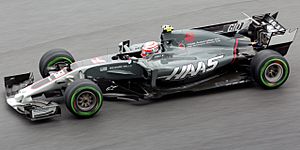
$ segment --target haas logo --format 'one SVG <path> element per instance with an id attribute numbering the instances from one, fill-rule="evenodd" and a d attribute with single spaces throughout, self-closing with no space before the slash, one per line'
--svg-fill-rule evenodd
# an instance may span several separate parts
<path id="1" fill-rule="evenodd" d="M 183 68 L 179 67 L 174 68 L 173 72 L 169 75 L 167 76 L 165 80 L 170 80 L 174 78 L 175 80 L 182 79 L 189 75 L 190 77 L 197 75 L 199 73 L 203 73 L 211 71 L 215 69 L 219 63 L 218 59 L 220 59 L 224 57 L 224 55 L 219 55 L 221 56 L 218 56 L 208 59 L 207 63 L 207 67 L 204 62 L 201 61 L 197 63 L 197 67 L 196 67 L 192 64 L 190 64 L 182 66 L 182 67 Z M 180 69 L 180 68 L 181 68 L 181 72 Z"/>

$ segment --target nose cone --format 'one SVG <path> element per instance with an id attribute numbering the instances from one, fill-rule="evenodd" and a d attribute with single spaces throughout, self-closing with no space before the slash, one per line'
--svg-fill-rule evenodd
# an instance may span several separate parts
<path id="1" fill-rule="evenodd" d="M 19 93 L 15 95 L 14 98 L 16 101 L 20 102 L 23 98 L 24 97 L 22 93 Z"/>

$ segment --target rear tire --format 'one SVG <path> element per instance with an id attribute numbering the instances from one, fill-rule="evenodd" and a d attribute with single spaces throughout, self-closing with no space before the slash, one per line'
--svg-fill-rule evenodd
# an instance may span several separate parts
<path id="1" fill-rule="evenodd" d="M 49 72 L 49 67 L 53 67 L 56 68 L 57 71 L 61 70 L 63 68 L 61 68 L 56 67 L 58 64 L 61 64 L 61 66 L 66 66 L 66 64 L 70 64 L 74 62 L 75 62 L 75 60 L 71 54 L 67 51 L 63 49 L 52 49 L 45 53 L 41 58 L 39 62 L 39 68 L 41 76 L 44 78 L 50 75 Z"/>
<path id="2" fill-rule="evenodd" d="M 91 81 L 86 79 L 82 79 L 73 82 L 66 88 L 65 95 L 65 102 L 68 109 L 71 113 L 78 117 L 83 118 L 89 118 L 93 116 L 101 109 L 103 102 L 103 98 L 102 93 L 98 85 Z"/>
<path id="3" fill-rule="evenodd" d="M 278 52 L 270 50 L 263 50 L 259 52 L 252 58 L 251 65 L 250 64 L 251 70 L 251 72 L 254 79 L 262 88 L 269 89 L 274 89 L 280 87 L 288 78 L 290 71 L 289 65 L 286 59 L 281 55 Z"/>

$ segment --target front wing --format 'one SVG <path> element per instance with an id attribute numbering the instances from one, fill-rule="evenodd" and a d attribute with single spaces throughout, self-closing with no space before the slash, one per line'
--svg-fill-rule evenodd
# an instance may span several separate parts
<path id="1" fill-rule="evenodd" d="M 60 116 L 61 112 L 59 105 L 54 102 L 44 100 L 39 97 L 40 99 L 35 100 L 31 100 L 27 102 L 21 101 L 23 97 L 18 97 L 18 94 L 20 90 L 32 84 L 34 80 L 33 74 L 31 73 L 26 73 L 18 75 L 10 76 L 4 78 L 5 82 L 6 96 L 6 101 L 9 106 L 10 106 L 19 113 L 26 116 L 26 117 L 32 121 L 40 120 Z"/>

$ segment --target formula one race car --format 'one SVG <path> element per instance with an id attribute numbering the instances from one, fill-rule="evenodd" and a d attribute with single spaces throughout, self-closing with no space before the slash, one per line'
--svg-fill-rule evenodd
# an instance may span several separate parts
<path id="1" fill-rule="evenodd" d="M 33 120 L 37 120 L 54 117 L 61 114 L 60 106 L 48 98 L 64 97 L 68 110 L 76 116 L 86 118 L 93 116 L 100 110 L 104 99 L 109 99 L 113 98 L 136 101 L 136 102 L 158 98 L 169 94 L 188 91 L 197 91 L 219 87 L 251 82 L 255 82 L 262 87 L 266 89 L 278 88 L 287 80 L 290 70 L 288 62 L 284 57 L 295 37 L 297 30 L 286 30 L 276 19 L 278 12 L 273 15 L 269 13 L 250 17 L 246 15 L 247 19 L 189 29 L 175 30 L 169 25 L 164 25 L 159 46 L 160 51 L 144 59 L 141 54 L 144 43 L 131 45 L 129 40 L 119 43 L 119 53 L 102 56 L 80 61 L 76 61 L 68 51 L 61 49 L 50 50 L 41 57 L 39 64 L 40 75 L 44 78 L 35 82 L 31 73 L 17 75 L 5 77 L 7 103 L 18 112 Z"/>

